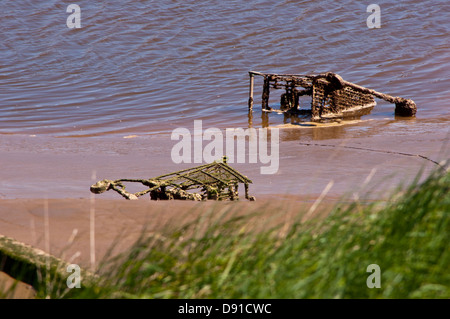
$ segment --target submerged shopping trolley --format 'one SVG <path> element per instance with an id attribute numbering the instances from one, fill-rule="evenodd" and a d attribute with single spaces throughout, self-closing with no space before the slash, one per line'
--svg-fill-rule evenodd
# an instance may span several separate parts
<path id="1" fill-rule="evenodd" d="M 413 100 L 395 97 L 366 88 L 344 80 L 337 74 L 331 72 L 313 75 L 303 75 L 283 74 L 283 75 L 250 71 L 250 88 L 248 105 L 251 112 L 253 105 L 254 77 L 259 76 L 264 78 L 262 93 L 262 98 L 261 107 L 263 112 L 281 112 L 293 115 L 298 114 L 305 114 L 310 115 L 312 121 L 341 118 L 356 117 L 369 114 L 376 104 L 375 97 L 380 98 L 391 103 L 395 103 L 395 114 L 399 116 L 404 116 L 411 117 L 415 116 L 417 109 Z M 277 89 L 282 91 L 279 102 L 280 110 L 269 106 L 269 98 L 271 89 Z M 311 103 L 309 109 L 303 109 L 299 107 L 299 98 L 302 96 L 311 96 Z"/>

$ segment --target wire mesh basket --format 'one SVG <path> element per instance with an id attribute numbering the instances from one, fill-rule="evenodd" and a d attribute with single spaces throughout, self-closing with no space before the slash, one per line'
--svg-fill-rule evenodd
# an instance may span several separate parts
<path id="1" fill-rule="evenodd" d="M 325 119 L 353 117 L 360 116 L 370 113 L 376 104 L 375 97 L 383 99 L 396 105 L 395 114 L 402 116 L 415 116 L 417 110 L 415 103 L 411 100 L 404 99 L 399 97 L 393 97 L 343 80 L 339 75 L 330 72 L 316 75 L 296 75 L 286 74 L 282 75 L 250 71 L 249 73 L 250 77 L 250 86 L 249 109 L 251 110 L 253 106 L 253 95 L 254 81 L 253 79 L 255 75 L 262 76 L 264 80 L 261 105 L 263 111 L 268 112 L 274 111 L 281 112 L 286 112 L 292 114 L 310 114 L 313 121 Z M 271 89 L 279 89 L 284 91 L 280 96 L 279 109 L 269 106 L 269 98 Z M 310 108 L 306 110 L 299 107 L 299 98 L 306 95 L 311 97 L 311 101 Z"/>

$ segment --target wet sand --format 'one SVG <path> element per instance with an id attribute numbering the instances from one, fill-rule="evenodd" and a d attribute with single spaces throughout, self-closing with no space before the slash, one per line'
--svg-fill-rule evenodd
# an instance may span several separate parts
<path id="1" fill-rule="evenodd" d="M 284 223 L 288 221 L 292 221 L 295 215 L 303 214 L 311 207 L 315 200 L 306 198 L 302 200 L 291 198 L 280 203 L 270 198 L 255 202 L 242 201 L 238 202 L 225 202 L 157 201 L 152 202 L 148 200 L 130 201 L 119 199 L 108 200 L 98 199 L 93 202 L 89 199 L 28 199 L 0 200 L 0 231 L 4 235 L 48 252 L 71 263 L 76 263 L 88 269 L 99 266 L 109 251 L 113 255 L 126 251 L 142 234 L 149 235 L 163 236 L 172 230 L 191 223 L 208 224 L 210 211 L 232 217 L 241 214 L 261 213 L 254 225 L 259 224 L 263 227 L 268 223 L 272 227 L 275 222 Z M 327 198 L 315 212 L 323 212 L 323 207 L 329 207 L 335 204 L 335 200 Z"/>
<path id="2" fill-rule="evenodd" d="M 176 165 L 170 160 L 170 149 L 175 142 L 170 140 L 170 136 L 143 135 L 130 138 L 117 137 L 89 138 L 45 138 L 38 136 L 0 135 L 1 186 L 0 193 L 0 233 L 49 252 L 57 256 L 89 268 L 92 262 L 90 233 L 92 218 L 95 214 L 95 266 L 101 261 L 110 247 L 120 238 L 115 247 L 114 253 L 123 252 L 141 235 L 144 225 L 151 232 L 160 233 L 166 231 L 168 227 L 178 227 L 184 223 L 197 220 L 214 205 L 229 207 L 238 212 L 247 212 L 254 209 L 280 211 L 279 205 L 287 205 L 286 212 L 293 212 L 310 207 L 327 186 L 331 185 L 324 197 L 324 202 L 332 205 L 340 200 L 358 198 L 362 200 L 385 199 L 399 183 L 409 183 L 422 168 L 425 175 L 437 166 L 436 162 L 448 158 L 448 121 L 422 122 L 420 133 L 417 126 L 408 126 L 408 122 L 392 122 L 397 130 L 386 130 L 389 125 L 380 128 L 377 123 L 367 122 L 340 127 L 315 129 L 284 128 L 280 132 L 280 160 L 279 171 L 273 175 L 261 175 L 259 171 L 262 164 L 230 164 L 253 180 L 249 194 L 256 196 L 257 202 L 241 201 L 237 203 L 195 202 L 176 201 L 164 202 L 151 202 L 147 196 L 136 201 L 126 201 L 113 191 L 93 196 L 89 191 L 90 185 L 100 179 L 137 178 L 147 178 L 198 165 L 193 163 Z"/>
<path id="3" fill-rule="evenodd" d="M 391 188 L 411 180 L 422 168 L 427 172 L 437 166 L 436 162 L 449 158 L 450 150 L 448 143 L 449 137 L 450 117 L 440 120 L 408 120 L 364 121 L 359 123 L 337 126 L 314 128 L 294 127 L 280 129 L 279 154 L 279 164 L 277 174 L 267 175 L 261 174 L 260 168 L 270 165 L 261 162 L 259 157 L 257 163 L 250 164 L 246 155 L 246 163 L 230 163 L 230 165 L 251 179 L 250 194 L 260 198 L 270 194 L 318 196 L 332 179 L 334 184 L 329 193 L 338 196 L 358 190 L 369 175 L 373 175 L 368 187 L 376 187 L 375 191 L 387 191 Z M 172 141 L 169 134 L 156 135 L 108 136 L 97 138 L 58 138 L 22 135 L 0 135 L 0 164 L 1 168 L 0 197 L 5 199 L 24 198 L 90 198 L 89 186 L 102 179 L 139 178 L 149 178 L 199 165 L 198 162 L 175 164 L 171 157 L 172 147 L 179 141 Z M 118 194 L 110 192 L 96 196 L 105 199 L 118 199 Z M 204 141 L 203 147 L 208 143 Z"/>

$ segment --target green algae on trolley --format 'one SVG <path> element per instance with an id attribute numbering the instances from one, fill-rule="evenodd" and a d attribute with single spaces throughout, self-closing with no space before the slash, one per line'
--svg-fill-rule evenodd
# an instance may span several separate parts
<path id="1" fill-rule="evenodd" d="M 244 185 L 246 200 L 254 201 L 255 197 L 248 195 L 248 186 L 252 181 L 227 164 L 226 156 L 222 162 L 215 162 L 159 176 L 159 177 L 147 179 L 124 179 L 112 180 L 104 179 L 91 186 L 90 190 L 92 193 L 99 194 L 111 189 L 117 192 L 128 200 L 137 200 L 139 197 L 149 193 L 152 200 L 171 200 L 173 199 L 198 201 L 211 199 L 214 200 L 239 200 L 238 186 L 240 183 Z M 131 193 L 125 190 L 124 182 L 138 182 L 149 188 L 139 192 Z M 189 192 L 189 190 L 194 190 L 197 192 Z"/>

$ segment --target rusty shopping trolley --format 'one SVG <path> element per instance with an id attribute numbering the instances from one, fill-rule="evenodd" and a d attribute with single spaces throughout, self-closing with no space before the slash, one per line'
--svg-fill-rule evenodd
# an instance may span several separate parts
<path id="1" fill-rule="evenodd" d="M 376 104 L 375 97 L 395 104 L 395 114 L 399 116 L 413 117 L 416 113 L 417 109 L 413 100 L 395 97 L 372 90 L 344 80 L 337 74 L 331 72 L 314 75 L 299 75 L 285 74 L 283 75 L 250 71 L 250 88 L 248 105 L 250 113 L 253 106 L 254 76 L 261 76 L 264 78 L 261 107 L 263 112 L 271 112 L 273 111 L 291 114 L 305 114 L 310 115 L 312 121 L 317 121 L 329 119 L 356 117 L 369 114 Z M 283 92 L 280 97 L 280 110 L 269 106 L 269 97 L 271 89 L 279 89 Z M 300 96 L 311 96 L 311 100 L 310 109 L 300 109 L 299 100 Z"/>

